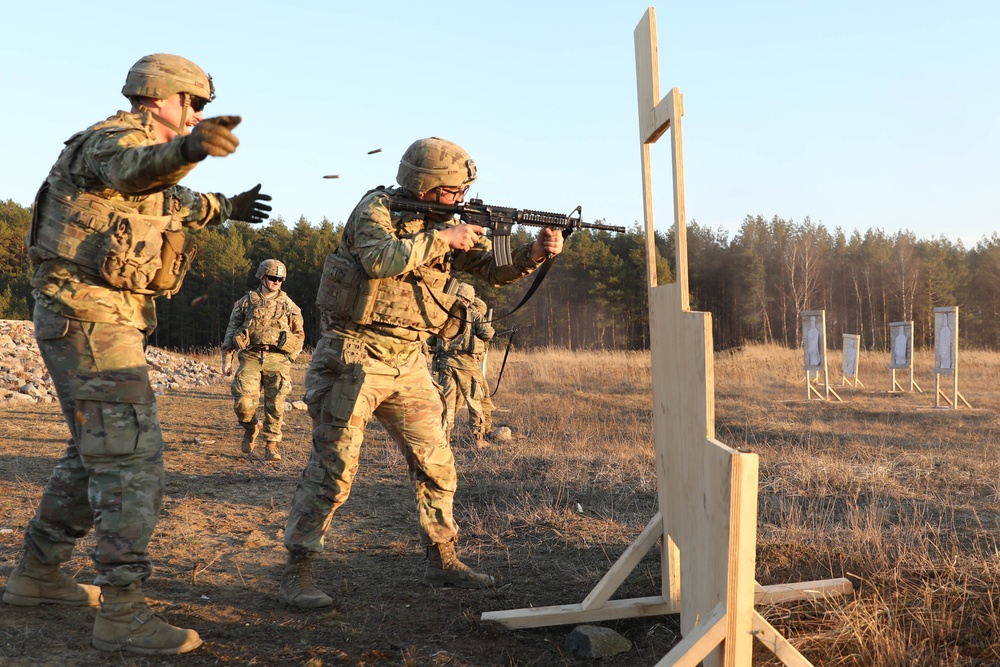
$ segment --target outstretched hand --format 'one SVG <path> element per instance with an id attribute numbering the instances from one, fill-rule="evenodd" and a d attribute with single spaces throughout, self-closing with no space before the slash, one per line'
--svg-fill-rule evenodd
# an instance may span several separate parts
<path id="1" fill-rule="evenodd" d="M 260 192 L 261 184 L 257 184 L 254 188 L 229 198 L 233 208 L 228 219 L 244 221 L 250 223 L 260 223 L 268 219 L 272 207 L 262 202 L 273 200 L 271 196 Z"/>
<path id="2" fill-rule="evenodd" d="M 239 139 L 230 131 L 241 123 L 241 116 L 220 116 L 202 120 L 196 124 L 190 134 L 185 137 L 181 150 L 183 157 L 190 162 L 200 162 L 210 155 L 220 157 L 226 156 L 234 152 L 239 144 Z"/>

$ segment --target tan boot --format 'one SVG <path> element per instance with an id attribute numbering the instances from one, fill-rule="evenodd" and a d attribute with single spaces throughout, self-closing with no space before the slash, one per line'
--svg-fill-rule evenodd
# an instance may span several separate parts
<path id="1" fill-rule="evenodd" d="M 160 616 L 153 613 L 145 602 L 140 582 L 136 581 L 126 587 L 105 585 L 101 587 L 101 608 L 96 617 L 93 633 L 92 647 L 107 651 L 122 651 L 150 655 L 165 655 L 187 653 L 204 643 L 196 631 L 172 626 Z"/>
<path id="2" fill-rule="evenodd" d="M 22 606 L 34 606 L 45 603 L 92 607 L 99 606 L 100 587 L 77 583 L 74 579 L 62 572 L 59 564 L 49 565 L 43 563 L 27 548 L 23 553 L 20 561 L 10 575 L 2 598 L 5 603 Z"/>
<path id="3" fill-rule="evenodd" d="M 423 579 L 423 584 L 436 587 L 449 586 L 460 588 L 473 589 L 489 587 L 494 585 L 494 578 L 489 575 L 475 572 L 459 560 L 455 552 L 454 542 L 434 544 L 428 547 L 427 554 L 428 562 Z"/>
<path id="4" fill-rule="evenodd" d="M 256 439 L 263 428 L 263 424 L 259 422 L 255 422 L 252 429 L 249 429 L 244 426 L 245 432 L 241 444 L 241 451 L 248 454 L 252 452 L 254 448 Z"/>
<path id="5" fill-rule="evenodd" d="M 333 605 L 333 599 L 315 586 L 311 577 L 311 562 L 314 556 L 312 552 L 291 551 L 281 579 L 278 595 L 279 601 L 287 605 L 305 609 L 328 607 Z"/>
<path id="6" fill-rule="evenodd" d="M 265 454 L 263 458 L 266 461 L 280 461 L 282 458 L 280 454 L 276 449 L 277 443 L 275 442 L 269 441 L 266 443 Z"/>

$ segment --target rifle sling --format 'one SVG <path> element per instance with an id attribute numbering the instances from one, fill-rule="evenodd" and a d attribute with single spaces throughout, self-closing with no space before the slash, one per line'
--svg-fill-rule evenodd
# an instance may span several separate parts
<path id="1" fill-rule="evenodd" d="M 530 298 L 538 288 L 549 270 L 556 256 L 549 256 L 535 273 L 533 281 L 531 285 L 517 305 L 509 312 L 499 316 L 494 316 L 493 321 L 503 319 L 517 312 Z"/>
<path id="2" fill-rule="evenodd" d="M 501 368 L 498 374 L 495 386 L 490 396 L 491 398 L 495 395 L 499 388 L 506 365 L 507 359 L 517 332 L 514 330 L 509 338 L 502 361 Z M 488 390 L 488 383 L 487 388 Z"/>

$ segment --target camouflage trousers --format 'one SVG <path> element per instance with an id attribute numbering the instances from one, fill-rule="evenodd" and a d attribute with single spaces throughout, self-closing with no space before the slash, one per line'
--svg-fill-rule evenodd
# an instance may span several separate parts
<path id="1" fill-rule="evenodd" d="M 396 442 L 404 456 L 415 491 L 419 539 L 423 546 L 454 541 L 459 531 L 453 517 L 453 499 L 458 485 L 453 454 L 444 437 L 444 410 L 440 390 L 432 380 L 423 354 L 417 347 L 394 367 L 368 355 L 358 339 L 329 338 L 324 335 L 317 346 L 306 374 L 306 399 L 313 424 L 312 453 L 294 494 L 284 536 L 285 547 L 292 551 L 320 552 L 334 513 L 348 498 L 357 469 L 365 427 L 371 416 L 376 417 Z"/>
<path id="2" fill-rule="evenodd" d="M 262 434 L 267 442 L 280 442 L 282 438 L 281 430 L 286 399 L 291 392 L 290 360 L 284 353 L 244 351 L 239 354 L 240 363 L 231 385 L 231 392 L 234 399 L 234 412 L 244 429 L 252 432 L 258 421 L 256 413 L 260 402 L 261 390 L 263 388 L 264 417 Z"/>
<path id="3" fill-rule="evenodd" d="M 464 404 L 468 406 L 469 425 L 474 437 L 485 437 L 492 428 L 492 417 L 493 405 L 489 395 L 489 388 L 480 368 L 458 368 L 446 365 L 442 367 L 438 375 L 438 381 L 442 388 L 446 407 L 446 432 L 451 433 L 457 414 Z"/>
<path id="4" fill-rule="evenodd" d="M 70 320 L 36 304 L 34 313 L 35 335 L 40 351 L 56 390 L 72 438 L 48 481 L 35 514 L 26 528 L 25 545 L 44 563 L 54 564 L 70 560 L 75 543 L 93 528 L 97 544 L 91 555 L 98 573 L 95 584 L 122 586 L 147 578 L 152 570 L 147 548 L 160 512 L 164 485 L 163 442 L 154 394 L 150 385 L 144 351 L 144 334 L 131 326 Z"/>

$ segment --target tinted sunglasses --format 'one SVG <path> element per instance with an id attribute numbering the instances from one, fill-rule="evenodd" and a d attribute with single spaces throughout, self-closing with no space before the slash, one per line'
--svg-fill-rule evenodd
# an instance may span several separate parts
<path id="1" fill-rule="evenodd" d="M 197 96 L 191 95 L 190 98 L 190 106 L 194 112 L 199 112 L 203 111 L 209 100 L 205 98 Z"/>
<path id="2" fill-rule="evenodd" d="M 272 282 L 276 282 L 280 283 L 283 282 L 284 278 L 283 277 L 271 276 L 266 276 L 266 279 Z"/>

